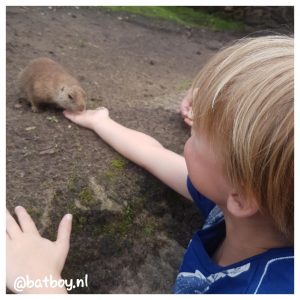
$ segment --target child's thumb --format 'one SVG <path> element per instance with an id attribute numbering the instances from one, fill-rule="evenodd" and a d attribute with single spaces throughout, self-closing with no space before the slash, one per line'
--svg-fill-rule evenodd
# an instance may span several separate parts
<path id="1" fill-rule="evenodd" d="M 62 219 L 59 225 L 56 243 L 59 245 L 60 249 L 63 253 L 63 254 L 67 255 L 69 248 L 69 244 L 71 232 L 72 224 L 72 215 L 70 214 L 66 214 Z"/>
<path id="2" fill-rule="evenodd" d="M 63 113 L 64 116 L 69 119 L 72 120 L 72 117 L 75 115 L 71 112 L 66 110 L 64 110 Z"/>

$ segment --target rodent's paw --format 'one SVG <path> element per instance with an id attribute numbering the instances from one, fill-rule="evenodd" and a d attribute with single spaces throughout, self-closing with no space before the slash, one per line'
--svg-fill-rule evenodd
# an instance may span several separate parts
<path id="1" fill-rule="evenodd" d="M 32 106 L 31 108 L 32 112 L 37 113 L 39 112 L 39 108 L 36 106 Z"/>

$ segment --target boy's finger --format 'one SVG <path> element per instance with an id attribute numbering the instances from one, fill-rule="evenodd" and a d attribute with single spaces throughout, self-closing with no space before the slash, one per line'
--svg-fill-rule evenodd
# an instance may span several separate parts
<path id="1" fill-rule="evenodd" d="M 65 110 L 64 109 L 63 114 L 64 116 L 72 121 L 76 116 L 76 114 L 72 112 Z"/>
<path id="2" fill-rule="evenodd" d="M 37 230 L 36 226 L 31 217 L 27 212 L 26 209 L 21 206 L 17 206 L 15 209 L 16 214 L 18 218 L 19 222 L 23 232 L 28 233 L 39 234 L 38 230 Z"/>
<path id="3" fill-rule="evenodd" d="M 181 112 L 180 112 L 183 118 L 187 117 L 188 115 L 188 111 L 185 111 L 181 110 Z"/>
<path id="4" fill-rule="evenodd" d="M 22 232 L 19 226 L 16 221 L 12 216 L 8 210 L 6 208 L 6 231 L 10 237 L 12 239 L 17 236 L 21 234 Z"/>
<path id="5" fill-rule="evenodd" d="M 184 120 L 187 125 L 192 126 L 193 125 L 193 121 L 189 118 L 185 118 Z"/>
<path id="6" fill-rule="evenodd" d="M 69 247 L 69 243 L 72 225 L 72 215 L 70 214 L 66 214 L 62 219 L 59 225 L 58 231 L 57 238 L 56 242 L 62 246 L 66 252 L 68 251 Z"/>
<path id="7" fill-rule="evenodd" d="M 181 105 L 180 110 L 183 115 L 184 115 L 188 114 L 189 108 L 189 106 L 185 105 Z"/>
<path id="8" fill-rule="evenodd" d="M 86 110 L 82 112 L 71 112 L 73 111 L 64 110 L 63 112 L 64 116 L 68 118 L 69 119 L 73 119 L 77 117 L 78 116 L 79 116 L 85 112 L 86 112 Z"/>

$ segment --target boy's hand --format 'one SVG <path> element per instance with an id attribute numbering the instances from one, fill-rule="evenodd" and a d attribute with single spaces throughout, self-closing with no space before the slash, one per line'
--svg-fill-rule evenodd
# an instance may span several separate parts
<path id="1" fill-rule="evenodd" d="M 7 209 L 6 214 L 6 283 L 8 288 L 15 293 L 22 292 L 16 289 L 14 285 L 17 278 L 21 276 L 26 279 L 26 276 L 32 280 L 47 278 L 51 277 L 57 280 L 61 278 L 60 275 L 64 265 L 69 249 L 69 244 L 72 221 L 72 215 L 68 214 L 64 216 L 59 225 L 57 239 L 55 242 L 49 240 L 41 237 L 31 217 L 23 207 L 17 206 L 15 210 L 20 226 L 11 215 Z M 28 288 L 24 287 L 23 293 L 66 293 L 66 288 L 52 288 L 48 287 L 38 288 Z"/>
<path id="2" fill-rule="evenodd" d="M 180 107 L 180 112 L 185 123 L 189 125 L 190 126 L 192 126 L 193 123 L 192 118 L 192 90 L 190 89 L 187 94 L 182 101 Z"/>
<path id="3" fill-rule="evenodd" d="M 81 126 L 91 129 L 93 129 L 95 124 L 99 123 L 102 120 L 109 117 L 109 111 L 104 107 L 100 107 L 94 110 L 84 110 L 86 111 L 76 113 L 68 111 L 67 110 L 63 111 L 64 116 L 73 122 Z"/>

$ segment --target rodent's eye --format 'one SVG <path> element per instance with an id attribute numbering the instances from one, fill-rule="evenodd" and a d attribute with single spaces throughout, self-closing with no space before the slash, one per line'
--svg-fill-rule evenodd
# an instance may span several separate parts
<path id="1" fill-rule="evenodd" d="M 71 100 L 73 100 L 73 97 L 69 94 L 68 93 L 68 98 Z"/>

